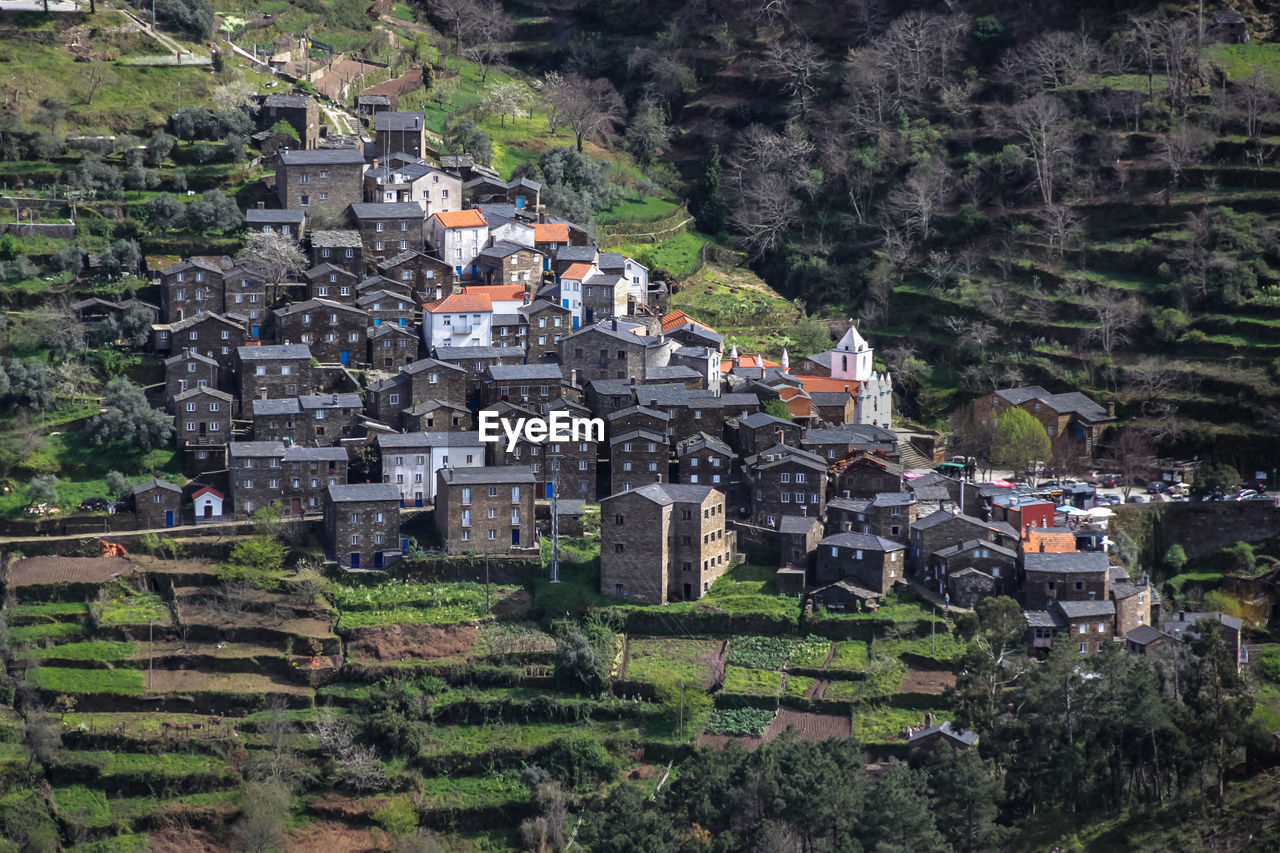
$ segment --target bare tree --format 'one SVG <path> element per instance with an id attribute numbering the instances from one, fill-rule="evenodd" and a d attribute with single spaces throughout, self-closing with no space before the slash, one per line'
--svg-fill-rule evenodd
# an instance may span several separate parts
<path id="1" fill-rule="evenodd" d="M 1161 60 L 1167 79 L 1169 105 L 1176 112 L 1185 112 L 1190 102 L 1190 89 L 1192 80 L 1200 78 L 1199 53 L 1194 26 L 1187 19 L 1174 19 L 1158 23 L 1156 30 Z"/>
<path id="2" fill-rule="evenodd" d="M 1118 430 L 1103 457 L 1106 464 L 1119 474 L 1121 479 L 1120 486 L 1123 496 L 1127 500 L 1135 483 L 1145 480 L 1156 460 L 1149 439 L 1138 429 L 1131 426 Z"/>
<path id="3" fill-rule="evenodd" d="M 463 39 L 474 18 L 478 13 L 478 8 L 474 0 L 430 0 L 428 8 L 443 22 L 443 30 L 453 41 L 453 50 L 455 54 L 459 53 Z"/>
<path id="4" fill-rule="evenodd" d="M 1077 81 L 1097 68 L 1102 58 L 1102 51 L 1098 44 L 1082 33 L 1050 32 L 1034 38 L 1024 46 L 1007 52 L 1000 65 L 999 75 L 1006 82 L 1016 87 L 1023 94 L 1030 94 L 1059 88 Z"/>
<path id="5" fill-rule="evenodd" d="M 741 236 L 743 244 L 754 258 L 759 258 L 778 246 L 788 229 L 798 220 L 800 206 L 793 192 L 806 185 L 809 160 L 815 148 L 798 124 L 792 122 L 782 134 L 754 124 L 741 134 L 741 140 L 728 157 L 724 185 L 732 204 L 729 223 Z"/>
<path id="6" fill-rule="evenodd" d="M 1053 204 L 1055 179 L 1075 150 L 1076 134 L 1069 111 L 1058 98 L 1042 93 L 1021 102 L 1007 112 L 1004 121 L 1019 138 L 1025 151 L 1033 164 L 1042 202 L 1047 205 Z"/>
<path id="7" fill-rule="evenodd" d="M 964 15 L 940 16 L 913 11 L 896 18 L 880 39 L 875 52 L 877 63 L 894 84 L 897 92 L 916 103 L 924 103 L 950 79 L 963 56 L 964 34 L 969 31 L 967 19 Z"/>
<path id="8" fill-rule="evenodd" d="M 92 106 L 96 92 L 102 85 L 110 85 L 118 80 L 117 76 L 113 73 L 106 63 L 99 61 L 89 63 L 80 74 L 81 80 L 87 96 L 87 105 Z"/>
<path id="9" fill-rule="evenodd" d="M 785 42 L 776 42 L 767 50 L 761 64 L 765 71 L 780 78 L 785 92 L 796 103 L 799 115 L 805 117 L 808 113 L 809 100 L 818 92 L 815 79 L 827 67 L 818 49 L 805 39 Z"/>
<path id="10" fill-rule="evenodd" d="M 368 790 L 381 790 L 387 784 L 387 774 L 386 767 L 378 757 L 374 749 L 368 746 L 362 746 L 353 748 L 341 757 L 337 770 L 337 782 L 354 788 L 358 796 Z"/>
<path id="11" fill-rule="evenodd" d="M 887 208 L 895 220 L 923 243 L 928 241 L 933 234 L 933 220 L 955 196 L 955 178 L 941 158 L 934 158 L 927 163 L 916 167 L 909 175 L 904 184 L 889 197 Z"/>
<path id="12" fill-rule="evenodd" d="M 1104 352 L 1109 356 L 1114 348 L 1128 343 L 1130 333 L 1136 322 L 1139 315 L 1139 305 L 1133 297 L 1124 296 L 1110 288 L 1098 288 L 1085 306 L 1094 319 L 1096 325 L 1089 331 L 1089 337 L 1098 341 Z"/>
<path id="13" fill-rule="evenodd" d="M 553 84 L 550 77 L 546 78 L 543 94 L 559 122 L 569 125 L 575 133 L 577 151 L 582 152 L 584 139 L 590 138 L 603 142 L 613 139 L 625 116 L 625 106 L 622 98 L 609 80 L 605 78 L 588 79 L 574 75 L 556 79 Z"/>
<path id="14" fill-rule="evenodd" d="M 1209 150 L 1213 143 L 1213 135 L 1204 129 L 1186 122 L 1182 122 L 1162 138 L 1160 145 L 1160 154 L 1169 170 L 1170 180 L 1165 192 L 1165 203 L 1170 203 L 1172 192 L 1177 188 L 1186 169 L 1200 161 Z"/>
<path id="15" fill-rule="evenodd" d="M 1146 18 L 1130 17 L 1128 34 L 1123 43 L 1128 51 L 1133 55 L 1136 66 L 1148 78 L 1148 98 L 1154 98 L 1153 78 L 1155 72 L 1159 65 L 1161 47 L 1159 33 L 1159 22 Z"/>
<path id="16" fill-rule="evenodd" d="M 1246 137 L 1252 140 L 1261 137 L 1261 125 L 1280 105 L 1276 95 L 1277 80 L 1261 71 L 1255 71 L 1248 79 L 1234 86 L 1233 91 L 1233 105 L 1242 120 Z"/>
<path id="17" fill-rule="evenodd" d="M 1061 261 L 1068 245 L 1077 241 L 1084 234 L 1085 219 L 1071 207 L 1058 204 L 1049 204 L 1042 207 L 1036 214 L 1037 229 L 1052 253 Z"/>
<path id="18" fill-rule="evenodd" d="M 484 84 L 491 66 L 504 60 L 509 52 L 508 42 L 514 32 L 515 24 L 514 18 L 504 12 L 500 0 L 488 0 L 475 6 L 476 10 L 462 31 L 463 55 L 478 65 L 481 72 L 480 83 Z"/>
<path id="19" fill-rule="evenodd" d="M 268 281 L 272 286 L 268 299 L 272 304 L 278 299 L 280 285 L 290 273 L 299 272 L 307 267 L 308 262 L 297 241 L 292 237 L 275 232 L 263 232 L 255 231 L 248 234 L 244 248 L 237 254 L 237 260 L 251 263 L 260 267 L 266 272 Z"/>
<path id="20" fill-rule="evenodd" d="M 799 218 L 800 204 L 791 193 L 791 181 L 782 174 L 762 173 L 738 185 L 739 204 L 734 205 L 729 218 L 730 224 L 741 237 L 743 244 L 754 259 L 758 259 L 777 247 L 788 230 Z"/>

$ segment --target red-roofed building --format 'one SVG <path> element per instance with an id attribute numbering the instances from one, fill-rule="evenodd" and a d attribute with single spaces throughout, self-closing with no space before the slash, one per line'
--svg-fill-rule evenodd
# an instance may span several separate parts
<path id="1" fill-rule="evenodd" d="M 472 280 L 478 277 L 476 258 L 488 242 L 489 226 L 479 210 L 470 209 L 460 211 L 436 212 L 427 221 L 427 238 L 438 257 L 453 268 L 459 278 Z"/>
<path id="2" fill-rule="evenodd" d="M 220 520 L 223 514 L 223 505 L 225 497 L 222 493 L 208 486 L 203 486 L 192 493 L 191 498 L 194 505 L 196 522 Z"/>
<path id="3" fill-rule="evenodd" d="M 583 309 L 584 283 L 587 279 L 600 275 L 598 267 L 594 264 L 582 262 L 576 262 L 567 267 L 559 277 L 560 301 L 561 306 L 568 309 L 572 312 L 572 328 L 577 329 L 583 325 Z"/>
<path id="4" fill-rule="evenodd" d="M 492 309 L 495 313 L 514 313 L 518 308 L 526 303 L 526 286 L 522 284 L 513 285 L 469 285 L 462 288 L 462 294 L 484 296 L 490 300 Z"/>
<path id="5" fill-rule="evenodd" d="M 779 363 L 765 359 L 761 356 L 735 356 L 721 362 L 720 371 L 726 374 L 736 367 L 753 368 L 758 368 L 781 367 Z"/>
<path id="6" fill-rule="evenodd" d="M 661 320 L 661 329 L 664 334 L 689 323 L 712 332 L 717 330 L 691 317 L 684 312 L 678 309 L 670 312 L 663 316 Z"/>
<path id="7" fill-rule="evenodd" d="M 474 292 L 501 288 L 476 287 L 468 289 L 473 292 L 455 293 L 425 304 L 423 316 L 422 335 L 429 352 L 435 347 L 492 346 L 492 318 L 494 311 L 492 297 L 487 293 Z"/>

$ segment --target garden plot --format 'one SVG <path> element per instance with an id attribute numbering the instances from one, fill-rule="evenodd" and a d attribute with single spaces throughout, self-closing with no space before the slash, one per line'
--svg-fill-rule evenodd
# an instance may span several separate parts
<path id="1" fill-rule="evenodd" d="M 660 680 L 672 678 L 698 684 L 710 689 L 723 679 L 725 642 L 719 640 L 674 638 L 629 638 L 624 669 L 620 676 L 630 681 L 656 683 Z"/>
<path id="2" fill-rule="evenodd" d="M 472 625 L 435 625 L 410 623 L 355 629 L 348 634 L 347 647 L 349 658 L 354 662 L 397 662 L 408 661 L 439 662 L 466 658 L 480 644 L 480 631 Z"/>
<path id="3" fill-rule="evenodd" d="M 780 736 L 789 729 L 793 729 L 801 740 L 821 741 L 833 738 L 848 738 L 852 731 L 849 716 L 801 712 L 781 707 L 777 712 L 754 709 L 739 709 L 712 712 L 721 716 L 709 721 L 709 728 L 719 727 L 722 731 L 705 733 L 700 740 L 701 745 L 722 747 L 733 739 L 749 751 Z"/>
<path id="4" fill-rule="evenodd" d="M 257 673 L 210 673 L 188 670 L 156 670 L 150 673 L 150 691 L 157 694 L 176 693 L 225 693 L 243 695 L 260 695 L 265 697 L 282 694 L 311 697 L 314 692 L 310 687 L 281 681 Z M 145 681 L 146 672 L 135 671 L 139 677 Z"/>
<path id="5" fill-rule="evenodd" d="M 448 624 L 474 621 L 489 618 L 492 608 L 523 591 L 517 586 L 485 585 L 473 583 L 436 583 L 422 584 L 392 580 L 369 588 L 347 587 L 338 590 L 336 601 L 341 613 L 337 628 L 342 631 L 397 624 Z"/>

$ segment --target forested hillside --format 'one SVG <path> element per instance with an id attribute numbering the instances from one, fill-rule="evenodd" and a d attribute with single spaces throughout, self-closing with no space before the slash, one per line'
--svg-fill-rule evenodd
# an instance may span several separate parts
<path id="1" fill-rule="evenodd" d="M 1280 298 L 1274 189 L 1280 184 L 1279 137 L 1280 46 L 1273 42 L 1277 14 L 1266 4 L 1228 3 L 1243 14 L 1243 26 L 1215 24 L 1211 5 L 1200 20 L 1195 4 L 1067 3 L 710 2 L 503 3 L 515 22 L 508 60 L 529 73 L 609 80 L 625 99 L 627 125 L 618 124 L 615 141 L 641 154 L 665 137 L 649 174 L 688 198 L 699 229 L 749 252 L 753 268 L 784 295 L 831 319 L 858 317 L 896 377 L 904 413 L 935 423 L 977 392 L 1024 382 L 1087 390 L 1118 402 L 1121 418 L 1140 424 L 1163 450 L 1264 465 L 1254 441 L 1280 424 Z M 428 5 L 427 15 L 447 33 L 463 2 Z"/>

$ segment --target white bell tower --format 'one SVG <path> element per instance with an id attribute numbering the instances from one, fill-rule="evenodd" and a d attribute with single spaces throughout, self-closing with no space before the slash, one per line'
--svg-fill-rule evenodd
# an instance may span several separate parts
<path id="1" fill-rule="evenodd" d="M 862 336 L 857 331 L 851 322 L 850 327 L 831 352 L 831 378 L 844 379 L 865 382 L 871 379 L 873 374 L 873 351 Z"/>

